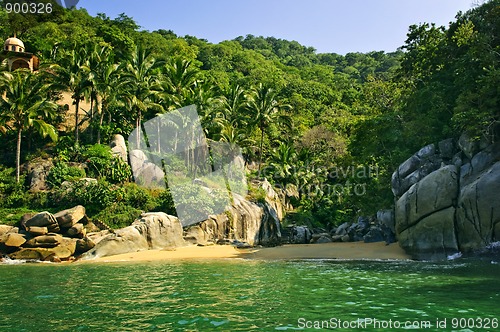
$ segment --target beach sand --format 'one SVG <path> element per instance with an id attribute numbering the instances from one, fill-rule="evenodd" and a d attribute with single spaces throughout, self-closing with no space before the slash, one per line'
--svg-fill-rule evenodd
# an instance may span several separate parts
<path id="1" fill-rule="evenodd" d="M 276 247 L 243 249 L 238 249 L 229 245 L 217 245 L 204 247 L 196 246 L 181 247 L 173 249 L 151 250 L 105 257 L 85 262 L 136 262 L 170 260 L 207 259 L 218 259 L 235 258 L 265 260 L 321 259 L 380 259 L 384 260 L 401 259 L 410 259 L 410 257 L 402 250 L 396 242 L 387 246 L 384 242 L 372 243 L 355 242 L 343 243 L 308 244 L 286 245 Z"/>

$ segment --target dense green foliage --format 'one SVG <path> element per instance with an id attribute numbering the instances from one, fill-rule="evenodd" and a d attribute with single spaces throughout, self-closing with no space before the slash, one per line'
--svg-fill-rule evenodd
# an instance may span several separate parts
<path id="1" fill-rule="evenodd" d="M 427 24 L 411 26 L 404 46 L 394 54 L 381 52 L 338 54 L 317 54 L 314 49 L 293 41 L 249 35 L 216 44 L 191 36 L 182 37 L 169 30 L 141 31 L 133 19 L 123 14 L 114 19 L 102 14 L 92 18 L 85 10 L 64 10 L 59 8 L 50 15 L 8 15 L 0 9 L 0 37 L 6 38 L 16 32 L 28 49 L 37 53 L 44 68 L 41 77 L 52 93 L 42 90 L 33 96 L 33 104 L 23 106 L 37 112 L 22 113 L 41 123 L 58 128 L 60 139 L 53 151 L 59 161 L 49 177 L 54 187 L 69 179 L 73 187 L 69 194 L 59 187 L 51 201 L 60 204 L 88 204 L 92 213 L 111 220 L 113 213 L 122 216 L 113 224 L 120 225 L 139 210 L 162 210 L 172 213 L 172 201 L 168 192 L 153 193 L 130 185 L 122 187 L 131 177 L 129 167 L 111 156 L 109 149 L 99 144 L 108 142 L 112 134 L 120 133 L 126 136 L 142 122 L 179 107 L 196 104 L 209 141 L 223 141 L 239 145 L 252 172 L 249 177 L 265 177 L 274 184 L 289 190 L 291 202 L 297 209 L 293 215 L 295 220 L 326 226 L 352 219 L 355 215 L 374 213 L 377 209 L 391 205 L 390 176 L 395 167 L 421 146 L 468 131 L 477 137 L 496 135 L 499 117 L 500 0 L 492 0 L 466 13 L 460 13 L 448 28 Z M 48 147 L 32 125 L 15 126 L 5 119 L 1 139 L 5 164 L 13 166 L 12 150 L 23 135 L 23 149 L 33 151 Z M 42 112 L 37 102 L 57 101 L 62 91 L 68 91 L 74 103 L 55 112 Z M 1 193 L 10 206 L 25 206 L 15 185 L 9 183 Z M 86 163 L 86 176 L 98 178 L 99 182 L 90 184 L 75 180 L 83 175 L 69 166 L 68 162 Z M 1 107 L 2 120 L 12 116 L 13 108 Z M 0 93 L 13 85 L 4 79 L 0 86 Z M 91 107 L 81 108 L 82 100 L 88 101 Z M 197 170 L 188 168 L 189 173 L 194 176 Z M 16 102 L 11 96 L 6 102 Z"/>

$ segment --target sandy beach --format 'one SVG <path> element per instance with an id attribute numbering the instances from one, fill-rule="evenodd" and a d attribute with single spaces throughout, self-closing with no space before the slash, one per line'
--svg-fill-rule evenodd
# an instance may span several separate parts
<path id="1" fill-rule="evenodd" d="M 410 257 L 401 249 L 397 243 L 387 245 L 383 242 L 373 243 L 352 242 L 346 243 L 305 244 L 295 245 L 285 245 L 276 247 L 264 248 L 238 249 L 229 245 L 219 245 L 203 247 L 196 246 L 192 246 L 168 249 L 143 251 L 99 258 L 97 259 L 84 262 L 136 262 L 170 260 L 207 259 L 220 259 L 235 258 L 265 260 L 321 259 L 385 259 L 389 260 L 396 259 L 410 259 Z"/>

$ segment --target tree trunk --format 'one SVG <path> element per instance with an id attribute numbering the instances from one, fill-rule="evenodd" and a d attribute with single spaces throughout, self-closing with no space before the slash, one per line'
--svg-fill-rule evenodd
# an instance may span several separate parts
<path id="1" fill-rule="evenodd" d="M 75 100 L 75 145 L 78 145 L 79 141 L 79 108 L 80 96 L 77 96 Z"/>
<path id="2" fill-rule="evenodd" d="M 97 138 L 97 144 L 100 144 L 101 142 L 101 132 L 104 119 L 104 111 L 107 107 L 103 102 L 101 106 L 101 111 L 100 116 L 98 129 Z"/>
<path id="3" fill-rule="evenodd" d="M 141 118 L 142 114 L 140 108 L 138 111 L 138 115 L 136 121 L 136 127 L 137 133 L 136 137 L 137 137 L 136 141 L 137 147 L 136 145 L 136 149 L 140 149 L 141 133 Z"/>
<path id="4" fill-rule="evenodd" d="M 259 154 L 259 160 L 258 175 L 260 179 L 261 173 L 261 166 L 262 162 L 263 148 L 264 130 L 263 128 L 260 128 L 261 132 L 261 138 Z"/>
<path id="5" fill-rule="evenodd" d="M 90 99 L 90 115 L 89 113 L 90 121 L 90 129 L 89 127 L 90 133 L 90 140 L 92 143 L 93 139 L 93 133 L 94 107 L 94 94 L 95 93 L 91 92 Z M 96 108 L 98 107 L 97 104 L 97 100 L 96 103 Z"/>
<path id="6" fill-rule="evenodd" d="M 17 145 L 16 150 L 16 182 L 19 183 L 20 181 L 20 162 L 21 148 L 22 130 L 23 129 L 18 129 Z"/>

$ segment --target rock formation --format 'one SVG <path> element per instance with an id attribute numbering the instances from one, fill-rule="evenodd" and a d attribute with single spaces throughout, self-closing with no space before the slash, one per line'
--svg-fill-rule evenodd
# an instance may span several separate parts
<path id="1" fill-rule="evenodd" d="M 56 262 L 63 260 L 70 260 L 88 250 L 94 246 L 94 242 L 86 236 L 86 225 L 84 225 L 88 220 L 85 215 L 85 208 L 82 206 L 77 206 L 73 208 L 59 212 L 54 215 L 48 212 L 42 212 L 32 215 L 25 215 L 21 220 L 18 227 L 4 225 L 0 225 L 0 253 L 7 255 L 12 259 L 51 261 Z"/>
<path id="2" fill-rule="evenodd" d="M 497 196 L 500 191 L 500 143 L 488 144 L 470 140 L 466 135 L 462 135 L 457 144 L 451 139 L 440 142 L 437 146 L 433 144 L 426 146 L 399 166 L 392 176 L 392 189 L 396 199 L 394 212 L 395 216 L 395 230 L 401 247 L 417 259 L 441 259 L 458 252 L 469 252 L 483 248 L 492 242 L 500 240 L 500 234 L 495 232 L 500 226 L 500 201 Z"/>

